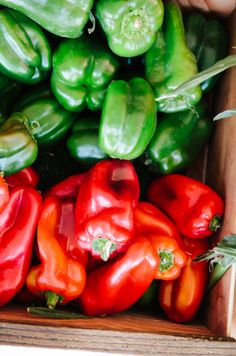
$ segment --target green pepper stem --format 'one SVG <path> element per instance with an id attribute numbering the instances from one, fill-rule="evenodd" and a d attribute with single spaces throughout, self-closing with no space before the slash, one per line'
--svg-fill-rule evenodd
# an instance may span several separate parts
<path id="1" fill-rule="evenodd" d="M 92 27 L 90 28 L 88 28 L 88 33 L 91 34 L 95 31 L 96 25 L 96 20 L 92 12 L 90 10 L 89 15 L 89 19 L 92 23 Z"/>
<path id="2" fill-rule="evenodd" d="M 221 226 L 221 217 L 219 215 L 215 215 L 211 221 L 210 220 L 209 228 L 210 230 L 216 232 Z"/>
<path id="3" fill-rule="evenodd" d="M 62 301 L 63 297 L 59 295 L 54 292 L 49 291 L 45 291 L 44 294 L 46 298 L 46 303 L 48 308 L 52 310 L 52 309 L 56 309 L 55 308 L 57 304 L 57 303 Z"/>
<path id="4" fill-rule="evenodd" d="M 174 256 L 173 252 L 163 249 L 159 249 L 158 256 L 159 254 L 160 260 L 159 272 L 164 272 L 168 271 L 172 266 L 173 268 L 174 262 Z"/>
<path id="5" fill-rule="evenodd" d="M 107 261 L 109 258 L 112 252 L 114 252 L 117 248 L 117 244 L 106 238 L 99 238 L 92 241 L 92 249 L 94 252 L 98 252 L 102 260 Z"/>
<path id="6" fill-rule="evenodd" d="M 32 315 L 38 316 L 46 318 L 61 319 L 84 319 L 88 318 L 87 316 L 79 313 L 70 312 L 61 310 L 50 309 L 41 307 L 28 307 L 27 310 L 28 313 Z"/>

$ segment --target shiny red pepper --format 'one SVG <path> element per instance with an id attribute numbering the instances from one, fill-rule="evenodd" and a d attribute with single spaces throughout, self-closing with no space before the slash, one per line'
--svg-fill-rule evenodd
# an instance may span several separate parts
<path id="1" fill-rule="evenodd" d="M 129 247 L 126 252 L 114 260 L 108 262 L 103 266 L 96 269 L 88 273 L 87 282 L 86 287 L 78 300 L 78 302 L 83 312 L 88 315 L 107 315 L 122 312 L 132 305 L 141 297 L 151 284 L 153 280 L 157 264 L 156 255 L 148 239 L 141 237 L 137 237 Z"/>
<path id="2" fill-rule="evenodd" d="M 6 181 L 10 189 L 12 189 L 15 187 L 23 185 L 24 186 L 28 186 L 37 187 L 39 180 L 39 176 L 35 169 L 34 168 L 30 166 L 18 172 L 8 176 L 5 177 Z"/>
<path id="3" fill-rule="evenodd" d="M 4 305 L 12 299 L 23 286 L 29 269 L 31 260 L 34 236 L 41 210 L 42 202 L 41 196 L 33 187 L 17 187 L 11 191 L 9 200 L 7 205 L 0 215 L 0 300 L 0 306 Z"/>
<path id="4" fill-rule="evenodd" d="M 9 191 L 8 186 L 2 176 L 0 174 L 0 214 L 3 211 L 7 204 L 9 199 Z"/>
<path id="5" fill-rule="evenodd" d="M 48 196 L 44 201 L 42 213 L 39 220 L 37 232 L 37 240 L 39 256 L 41 261 L 41 264 L 31 268 L 26 280 L 26 286 L 32 293 L 36 295 L 44 293 L 47 299 L 47 304 L 49 308 L 54 309 L 58 301 L 66 303 L 73 299 L 77 298 L 81 293 L 85 286 L 86 280 L 86 276 L 85 269 L 82 263 L 72 257 L 65 247 L 65 239 L 61 232 L 60 227 L 64 218 L 62 214 L 62 204 L 58 197 L 54 196 Z M 68 231 L 65 227 L 64 231 Z"/>
<path id="6" fill-rule="evenodd" d="M 203 238 L 211 235 L 220 227 L 224 209 L 224 203 L 220 196 L 208 186 L 194 179 L 178 174 L 171 174 L 169 175 L 158 178 L 151 183 L 148 190 L 148 200 L 162 210 L 175 224 L 180 233 L 184 236 L 192 238 Z"/>
<path id="7" fill-rule="evenodd" d="M 54 195 L 61 199 L 76 199 L 81 185 L 87 173 L 83 172 L 84 173 L 80 173 L 73 175 L 72 175 L 56 184 L 48 190 L 44 196 L 53 195 Z"/>
<path id="8" fill-rule="evenodd" d="M 158 260 L 157 269 L 155 275 L 155 279 L 168 280 L 172 280 L 178 277 L 187 260 L 187 256 L 183 250 L 183 242 L 174 224 L 157 208 L 153 205 L 147 202 L 139 202 L 137 206 L 134 210 L 134 223 L 137 236 L 144 236 L 149 239 L 156 253 Z"/>
<path id="9" fill-rule="evenodd" d="M 200 240 L 184 238 L 185 246 L 185 250 L 188 255 L 188 260 L 187 265 L 183 268 L 179 277 L 172 281 L 161 281 L 159 287 L 159 294 L 158 298 L 161 307 L 169 319 L 174 322 L 183 323 L 189 322 L 194 318 L 198 311 L 204 295 L 206 283 L 208 278 L 208 266 L 207 262 L 193 262 L 192 260 L 198 255 L 207 251 L 209 247 L 209 241 L 206 239 Z"/>
<path id="10" fill-rule="evenodd" d="M 132 242 L 134 237 L 133 210 L 137 204 L 139 197 L 140 190 L 138 178 L 135 169 L 130 161 L 113 159 L 98 162 L 88 173 L 85 180 L 82 183 L 77 197 L 76 210 L 76 236 L 78 244 L 80 248 L 90 252 L 94 256 L 106 260 L 115 253 L 124 252 Z"/>

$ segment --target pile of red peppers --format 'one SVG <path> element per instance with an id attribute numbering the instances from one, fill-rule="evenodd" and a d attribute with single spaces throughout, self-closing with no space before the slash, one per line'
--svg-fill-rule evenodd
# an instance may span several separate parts
<path id="1" fill-rule="evenodd" d="M 146 201 L 140 201 L 140 182 L 131 160 L 107 159 L 99 162 L 87 171 L 70 176 L 43 192 L 37 191 L 37 185 L 40 178 L 34 168 L 29 167 L 5 178 L 0 177 L 0 307 L 14 299 L 23 300 L 23 294 L 27 288 L 28 299 L 42 305 L 46 302 L 48 310 L 54 310 L 62 304 L 72 303 L 84 314 L 90 316 L 100 316 L 122 312 L 134 305 L 145 294 L 155 279 L 158 286 L 156 302 L 170 320 L 181 323 L 187 322 L 193 319 L 198 311 L 203 298 L 208 276 L 208 266 L 206 261 L 198 262 L 192 261 L 196 256 L 207 251 L 209 247 L 209 237 L 220 227 L 224 209 L 224 205 L 220 196 L 208 186 L 196 180 L 180 174 L 171 174 L 153 179 L 147 188 Z"/>

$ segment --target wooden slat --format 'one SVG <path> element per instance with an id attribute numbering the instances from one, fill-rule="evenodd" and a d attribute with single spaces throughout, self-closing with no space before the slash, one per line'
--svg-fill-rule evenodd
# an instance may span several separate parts
<path id="1" fill-rule="evenodd" d="M 226 203 L 224 224 L 216 239 L 221 239 L 228 234 L 236 234 L 236 116 L 225 119 L 218 122 L 213 141 L 209 153 L 207 175 L 207 182 L 213 186 L 222 196 Z M 209 328 L 218 334 L 228 336 L 236 337 L 236 317 L 235 274 L 236 269 L 235 265 L 213 289 L 208 298 L 206 322 Z M 236 108 L 236 67 L 227 71 L 223 78 L 220 90 L 215 101 L 216 114 L 227 109 Z M 236 10 L 231 18 L 230 24 L 231 34 L 231 49 L 230 52 L 236 54 L 236 49 L 232 47 L 236 45 Z"/>

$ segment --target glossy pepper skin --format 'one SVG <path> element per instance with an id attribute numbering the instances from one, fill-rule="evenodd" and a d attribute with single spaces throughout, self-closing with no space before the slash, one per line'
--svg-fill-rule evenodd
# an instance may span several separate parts
<path id="1" fill-rule="evenodd" d="M 9 190 L 8 185 L 1 175 L 0 176 L 0 213 L 4 210 L 8 202 L 9 198 Z"/>
<path id="2" fill-rule="evenodd" d="M 219 19 L 212 18 L 208 18 L 202 14 L 198 13 L 191 13 L 184 18 L 186 38 L 187 44 L 192 51 L 195 55 L 197 60 L 199 71 L 202 71 L 212 66 L 214 63 L 223 58 L 227 55 L 228 39 L 227 41 L 228 35 L 225 26 L 221 23 Z M 220 76 L 215 76 L 201 83 L 202 92 L 206 93 L 209 92 L 215 85 Z"/>
<path id="3" fill-rule="evenodd" d="M 59 0 L 55 1 L 35 0 L 0 0 L 0 4 L 16 10 L 23 14 L 37 23 L 43 28 L 57 36 L 74 38 L 82 36 L 84 26 L 85 26 L 89 18 L 89 14 L 94 2 L 93 0 L 86 0 L 81 2 L 81 0 Z"/>
<path id="4" fill-rule="evenodd" d="M 26 280 L 26 286 L 33 294 L 37 295 L 40 293 L 44 293 L 47 299 L 47 303 L 48 307 L 53 309 L 58 301 L 66 303 L 80 295 L 85 286 L 86 276 L 85 270 L 83 265 L 72 257 L 66 249 L 63 242 L 65 238 L 60 232 L 62 228 L 62 205 L 59 199 L 55 196 L 49 196 L 44 201 L 41 215 L 38 223 L 37 232 L 37 242 L 39 255 L 41 262 L 41 264 L 31 268 Z"/>
<path id="5" fill-rule="evenodd" d="M 185 246 L 185 250 L 188 255 L 188 261 L 186 265 L 182 270 L 180 276 L 176 279 L 172 281 L 161 281 L 159 286 L 158 297 L 159 303 L 169 320 L 179 323 L 185 323 L 189 322 L 194 318 L 198 311 L 202 301 L 208 276 L 208 265 L 205 261 L 201 262 L 192 262 L 193 258 L 202 253 L 206 252 L 209 246 L 208 240 L 198 240 L 188 239 L 184 238 Z"/>
<path id="6" fill-rule="evenodd" d="M 196 58 L 187 45 L 186 41 L 183 21 L 181 11 L 177 4 L 173 2 L 169 2 L 165 4 L 165 13 L 163 27 L 162 29 L 158 31 L 154 45 L 150 49 L 145 55 L 145 67 L 146 77 L 151 84 L 153 88 L 156 99 L 156 106 L 158 111 L 169 113 L 177 112 L 187 110 L 192 106 L 196 105 L 200 101 L 202 94 L 201 87 L 199 86 L 191 90 L 185 92 L 179 97 L 168 99 L 164 99 L 165 95 L 169 93 L 183 83 L 193 76 L 197 74 L 198 70 Z"/>
<path id="7" fill-rule="evenodd" d="M 69 137 L 67 141 L 67 147 L 72 157 L 74 158 L 83 165 L 83 167 L 89 168 L 101 160 L 107 159 L 108 155 L 99 148 L 98 141 L 98 135 L 99 119 L 92 117 L 84 117 L 76 121 L 72 128 L 72 133 Z"/>
<path id="8" fill-rule="evenodd" d="M 172 174 L 155 179 L 149 186 L 147 196 L 148 196 L 148 200 L 162 210 L 175 224 L 179 232 L 184 236 L 197 239 L 207 237 L 213 234 L 220 226 L 221 220 L 223 216 L 224 208 L 224 204 L 222 199 L 215 191 L 205 184 L 186 176 L 178 174 Z"/>
<path id="9" fill-rule="evenodd" d="M 3 171 L 5 175 L 10 175 L 19 171 L 27 167 L 31 166 L 36 159 L 38 154 L 38 147 L 36 142 L 32 136 L 27 126 L 27 120 L 23 114 L 19 113 L 13 113 L 0 127 L 0 171 Z"/>
<path id="10" fill-rule="evenodd" d="M 144 151 L 151 139 L 155 131 L 156 125 L 155 98 L 151 86 L 145 79 L 136 77 L 129 82 L 121 80 L 113 81 L 109 87 L 105 99 L 102 111 L 101 121 L 99 127 L 99 147 L 112 158 L 132 160 L 140 156 Z"/>
<path id="11" fill-rule="evenodd" d="M 6 177 L 5 179 L 9 188 L 12 189 L 19 186 L 26 186 L 37 187 L 38 183 L 40 178 L 37 172 L 32 166 L 25 168 L 24 169 Z"/>
<path id="12" fill-rule="evenodd" d="M 107 0 L 99 0 L 96 4 L 96 17 L 98 18 L 99 22 L 107 37 L 108 43 L 113 52 L 122 57 L 131 57 L 140 55 L 146 52 L 152 45 L 155 39 L 155 35 L 157 31 L 161 26 L 163 21 L 163 4 L 161 0 L 148 0 L 144 2 L 140 0 L 135 0 L 131 2 L 115 0 L 111 1 Z"/>
<path id="13" fill-rule="evenodd" d="M 208 142 L 213 130 L 213 123 L 208 112 L 203 104 L 199 103 L 196 107 L 189 110 L 177 113 L 165 114 L 162 116 L 158 122 L 155 133 L 146 150 L 143 160 L 148 169 L 160 174 L 168 174 L 182 171 L 188 167 L 191 162 L 195 159 Z"/>
<path id="14" fill-rule="evenodd" d="M 70 111 L 78 112 L 82 111 L 86 107 L 91 110 L 101 110 L 106 90 L 108 85 L 113 78 L 118 68 L 118 60 L 114 54 L 99 41 L 93 37 L 83 36 L 77 39 L 68 39 L 60 43 L 53 55 L 53 71 L 51 79 L 51 85 L 53 93 L 64 108 Z"/>
<path id="15" fill-rule="evenodd" d="M 96 269 L 88 273 L 87 282 L 86 287 L 80 297 L 78 302 L 83 312 L 88 315 L 107 315 L 121 312 L 127 309 L 137 301 L 141 297 L 151 284 L 153 280 L 156 267 L 156 256 L 150 243 L 145 237 L 137 237 L 129 247 L 126 252 L 116 259 L 107 263 L 103 266 Z"/>
<path id="16" fill-rule="evenodd" d="M 113 160 L 105 160 L 98 163 L 91 168 L 86 177 L 81 184 L 77 198 L 76 209 L 76 224 L 75 228 L 77 241 L 79 247 L 89 252 L 94 256 L 101 259 L 106 260 L 115 253 L 124 252 L 132 242 L 134 235 L 133 210 L 137 204 L 139 197 L 139 184 L 137 176 L 133 166 L 129 161 Z"/>
<path id="17" fill-rule="evenodd" d="M 17 11 L 11 9 L 3 8 L 0 11 L 0 71 L 7 76 L 17 81 L 28 84 L 33 84 L 42 80 L 51 68 L 51 50 L 46 37 L 41 28 L 31 20 Z"/>
<path id="18" fill-rule="evenodd" d="M 34 137 L 40 147 L 47 147 L 61 141 L 66 135 L 74 123 L 76 116 L 75 114 L 64 109 L 46 86 L 45 88 L 41 86 L 36 86 L 28 93 L 26 92 L 18 101 L 15 106 L 15 110 L 21 112 L 27 119 L 28 124 L 31 128 Z"/>
<path id="19" fill-rule="evenodd" d="M 177 278 L 180 274 L 181 270 L 185 265 L 187 261 L 187 257 L 183 249 L 183 242 L 174 224 L 157 208 L 153 205 L 147 202 L 139 202 L 134 211 L 134 216 L 135 234 L 138 236 L 144 236 L 149 239 L 157 256 L 157 267 L 154 278 L 164 280 L 172 280 Z"/>
<path id="20" fill-rule="evenodd" d="M 4 305 L 12 299 L 23 286 L 29 269 L 31 260 L 34 236 L 42 206 L 42 199 L 39 193 L 32 187 L 17 187 L 11 191 L 10 198 L 6 207 L 0 214 L 0 286 L 0 306 Z"/>

